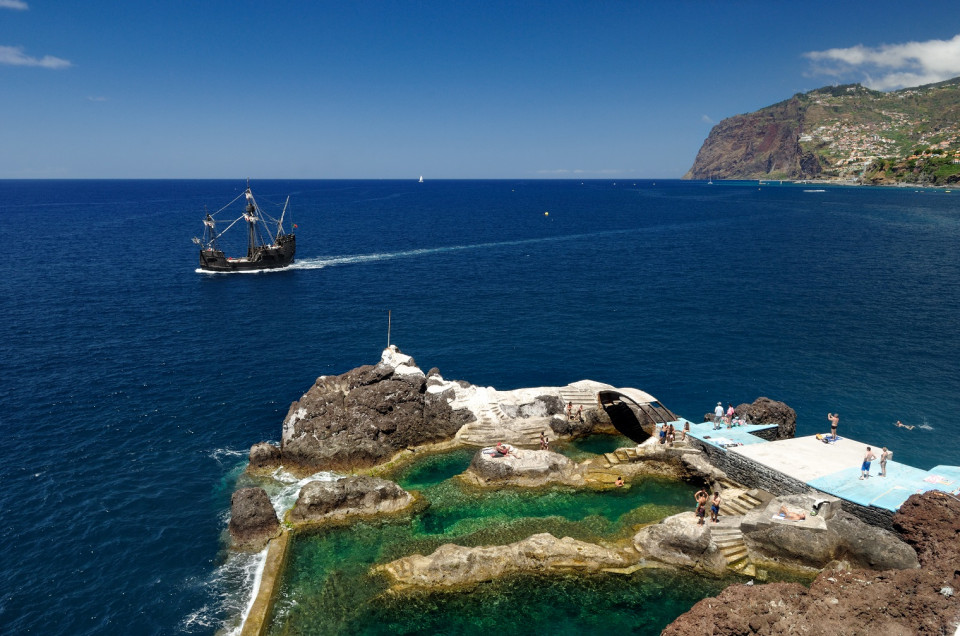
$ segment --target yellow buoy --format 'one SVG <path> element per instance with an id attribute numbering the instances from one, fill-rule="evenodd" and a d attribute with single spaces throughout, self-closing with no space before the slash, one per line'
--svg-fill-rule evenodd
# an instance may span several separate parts
<path id="1" fill-rule="evenodd" d="M 549 212 L 547 211 L 545 211 L 544 214 L 544 216 L 549 216 Z"/>

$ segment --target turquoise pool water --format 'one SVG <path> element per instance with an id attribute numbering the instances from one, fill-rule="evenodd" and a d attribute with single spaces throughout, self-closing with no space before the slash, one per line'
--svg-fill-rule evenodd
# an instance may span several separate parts
<path id="1" fill-rule="evenodd" d="M 389 593 L 386 579 L 370 574 L 373 566 L 415 553 L 428 554 L 446 542 L 470 546 L 510 543 L 542 531 L 589 541 L 626 541 L 638 526 L 689 509 L 694 485 L 662 479 L 639 479 L 623 489 L 577 491 L 570 488 L 480 490 L 455 479 L 469 464 L 473 451 L 456 451 L 448 454 L 428 456 L 392 475 L 405 489 L 418 490 L 427 503 L 415 513 L 387 520 L 357 523 L 295 538 L 281 588 L 270 634 L 407 634 L 418 633 L 477 634 L 493 630 L 505 634 L 528 634 L 534 624 L 538 633 L 580 634 L 621 629 L 636 634 L 655 634 L 699 599 L 718 593 L 730 580 L 707 579 L 666 570 L 642 570 L 631 575 L 586 575 L 514 576 L 457 591 Z"/>

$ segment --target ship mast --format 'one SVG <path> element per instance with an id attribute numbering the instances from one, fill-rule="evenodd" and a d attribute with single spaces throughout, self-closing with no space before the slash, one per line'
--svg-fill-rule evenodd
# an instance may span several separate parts
<path id="1" fill-rule="evenodd" d="M 248 181 L 246 193 L 245 194 L 247 203 L 244 214 L 244 218 L 248 223 L 248 250 L 247 257 L 252 258 L 255 252 L 256 240 L 257 211 L 254 199 Z"/>

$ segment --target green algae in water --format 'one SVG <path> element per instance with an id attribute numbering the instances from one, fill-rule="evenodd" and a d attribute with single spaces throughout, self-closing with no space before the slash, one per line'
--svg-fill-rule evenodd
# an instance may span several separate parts
<path id="1" fill-rule="evenodd" d="M 637 444 L 625 436 L 614 435 L 595 434 L 568 441 L 551 443 L 551 449 L 565 455 L 575 461 L 580 462 L 595 456 L 613 452 L 619 448 L 633 447 Z"/>
<path id="2" fill-rule="evenodd" d="M 464 472 L 469 466 L 476 451 L 469 449 L 461 449 L 446 453 L 429 455 L 393 475 L 387 477 L 394 480 L 403 488 L 407 490 L 417 490 L 438 484 Z"/>
<path id="3" fill-rule="evenodd" d="M 510 633 L 549 630 L 564 634 L 623 628 L 638 633 L 655 633 L 699 599 L 717 593 L 725 584 L 664 570 L 641 571 L 631 575 L 583 575 L 519 576 L 479 584 L 466 591 L 388 593 L 385 578 L 370 573 L 373 567 L 413 553 L 428 554 L 446 542 L 469 546 L 513 543 L 540 532 L 595 542 L 627 540 L 638 524 L 652 522 L 691 508 L 693 487 L 682 482 L 649 478 L 632 482 L 629 487 L 598 490 L 563 488 L 481 490 L 451 478 L 465 469 L 474 453 L 460 451 L 430 456 L 403 470 L 396 479 L 406 488 L 417 489 L 428 505 L 416 514 L 356 523 L 294 538 L 270 634 L 417 633 L 473 634 L 489 629 Z M 516 625 L 493 620 L 501 611 L 519 619 Z"/>

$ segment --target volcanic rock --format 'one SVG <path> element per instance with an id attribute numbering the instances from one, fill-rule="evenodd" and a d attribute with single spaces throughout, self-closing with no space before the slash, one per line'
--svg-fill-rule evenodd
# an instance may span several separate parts
<path id="1" fill-rule="evenodd" d="M 370 515 L 397 512 L 411 505 L 414 500 L 412 496 L 393 482 L 379 478 L 364 476 L 349 476 L 334 482 L 324 481 L 310 481 L 302 487 L 295 505 L 290 513 L 290 522 L 307 522 L 340 518 L 352 515 Z"/>
<path id="2" fill-rule="evenodd" d="M 386 573 L 397 588 L 414 586 L 423 587 L 449 587 L 480 582 L 519 572 L 570 571 L 598 571 L 604 569 L 629 567 L 639 562 L 640 554 L 631 549 L 612 549 L 566 537 L 558 539 L 548 533 L 541 533 L 512 544 L 500 546 L 465 547 L 447 543 L 428 556 L 415 554 L 378 567 L 374 570 Z"/>
<path id="3" fill-rule="evenodd" d="M 249 458 L 248 470 L 272 470 L 280 466 L 281 462 L 281 450 L 276 446 L 266 442 L 263 442 L 253 445 L 250 451 Z"/>
<path id="4" fill-rule="evenodd" d="M 784 403 L 764 397 L 759 397 L 751 404 L 740 404 L 735 410 L 737 415 L 744 417 L 754 424 L 778 424 L 776 440 L 794 438 L 796 426 L 796 411 Z"/>
<path id="5" fill-rule="evenodd" d="M 943 590 L 947 588 L 958 589 L 960 566 L 960 501 L 942 493 L 932 491 L 910 497 L 894 517 L 893 526 L 907 544 L 915 546 L 921 569 L 876 571 L 827 569 L 820 573 L 808 589 L 799 584 L 731 585 L 718 596 L 700 601 L 666 628 L 663 635 L 699 636 L 703 634 L 901 634 L 937 635 L 953 634 L 960 623 L 960 604 Z"/>
<path id="6" fill-rule="evenodd" d="M 275 511 L 265 491 L 260 487 L 241 488 L 234 492 L 231 499 L 231 518 L 228 526 L 232 541 L 233 548 L 238 550 L 256 552 L 262 550 L 270 539 L 280 535 L 280 525 Z"/>
<path id="7" fill-rule="evenodd" d="M 328 470 L 350 470 L 375 465 L 387 460 L 400 450 L 424 444 L 450 439 L 464 423 L 476 417 L 468 410 L 453 410 L 443 392 L 427 392 L 427 378 L 413 360 L 392 346 L 383 352 L 381 361 L 375 366 L 364 366 L 338 376 L 321 376 L 310 390 L 290 406 L 283 425 L 282 454 L 284 465 L 305 471 Z"/>

